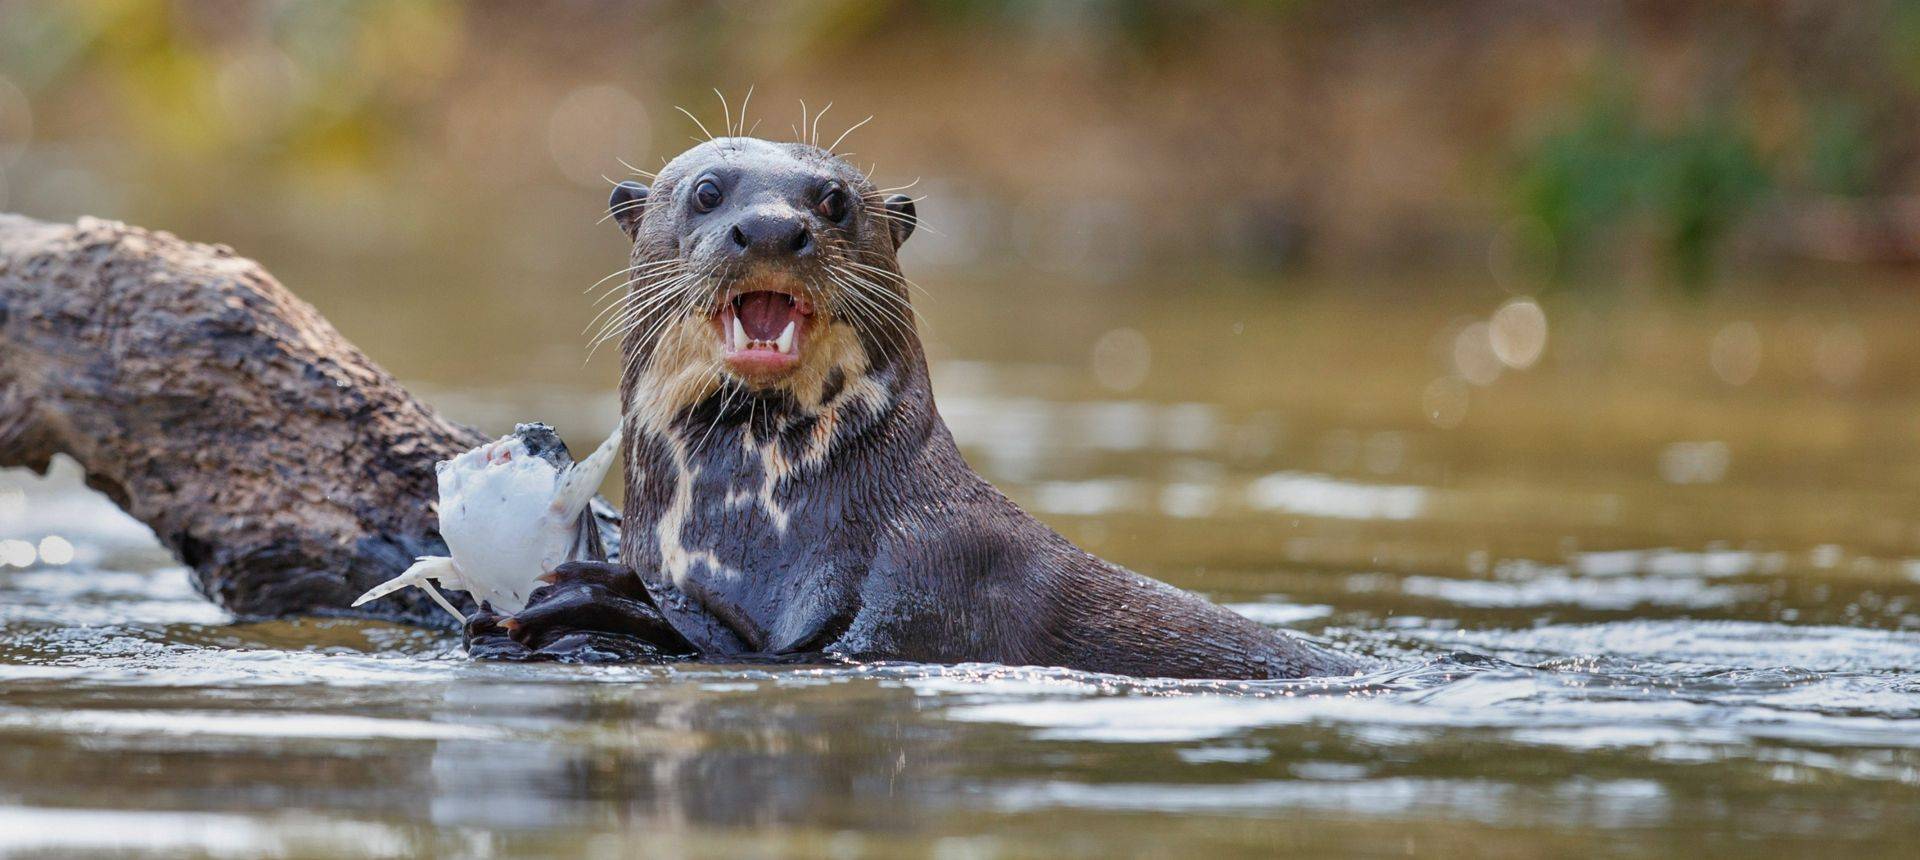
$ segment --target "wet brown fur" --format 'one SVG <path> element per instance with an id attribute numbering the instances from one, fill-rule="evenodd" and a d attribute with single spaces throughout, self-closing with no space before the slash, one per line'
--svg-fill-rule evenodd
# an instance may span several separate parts
<path id="1" fill-rule="evenodd" d="M 895 254 L 906 233 L 863 174 L 814 146 L 726 138 L 698 146 L 662 169 L 635 226 L 632 262 L 642 272 L 714 270 L 685 284 L 686 300 L 663 300 L 657 313 L 634 321 L 621 344 L 627 454 L 623 554 L 673 626 L 706 657 L 815 652 L 865 658 L 1040 664 L 1139 675 L 1260 678 L 1353 672 L 1361 662 L 1273 631 L 1185 592 L 1111 565 L 1074 547 L 1013 504 L 966 466 L 934 406 L 922 348 L 911 327 L 907 291 Z M 819 224 L 820 260 L 795 262 L 794 277 L 817 309 L 796 370 L 776 380 L 743 379 L 729 373 L 710 312 L 731 288 L 758 274 L 712 263 L 703 220 L 686 212 L 686 183 L 713 170 L 751 172 L 755 181 L 829 176 L 845 183 L 863 205 L 847 227 Z M 857 304 L 845 276 L 820 275 L 846 260 L 863 263 L 864 286 L 888 290 L 904 326 Z"/>

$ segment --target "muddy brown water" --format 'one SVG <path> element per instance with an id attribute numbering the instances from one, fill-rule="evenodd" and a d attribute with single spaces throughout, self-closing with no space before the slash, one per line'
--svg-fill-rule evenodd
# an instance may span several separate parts
<path id="1" fill-rule="evenodd" d="M 306 620 L 238 625 L 198 597 L 144 529 L 80 487 L 71 471 L 0 476 L 0 855 L 144 853 L 173 856 L 802 855 L 837 856 L 1271 856 L 1277 852 L 1539 856 L 1552 852 L 1908 856 L 1920 835 L 1920 346 L 1920 302 L 1899 283 L 1742 283 L 1696 303 L 1631 288 L 1526 303 L 1491 286 L 1175 277 L 1103 286 L 934 274 L 921 279 L 939 403 L 973 464 L 1049 523 L 1100 554 L 1226 603 L 1260 621 L 1383 658 L 1387 668 L 1362 678 L 1262 684 L 1176 682 L 995 666 L 792 668 L 472 665 L 441 635 L 382 624 Z M 608 358 L 580 365 L 587 301 L 530 294 L 509 276 L 379 267 L 345 273 L 268 260 L 370 353 L 453 415 L 493 429 L 544 417 L 578 446 L 596 441 L 614 419 Z M 582 287 L 599 273 L 546 273 Z"/>

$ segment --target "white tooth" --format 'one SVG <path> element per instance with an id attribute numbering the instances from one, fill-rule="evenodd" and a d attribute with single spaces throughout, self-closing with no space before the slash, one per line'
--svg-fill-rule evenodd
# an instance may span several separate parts
<path id="1" fill-rule="evenodd" d="M 736 351 L 746 348 L 748 341 L 742 325 L 737 316 L 733 318 L 729 346 Z"/>
<path id="2" fill-rule="evenodd" d="M 790 319 L 786 326 L 776 340 L 778 351 L 784 354 L 791 354 L 795 332 L 795 322 Z"/>

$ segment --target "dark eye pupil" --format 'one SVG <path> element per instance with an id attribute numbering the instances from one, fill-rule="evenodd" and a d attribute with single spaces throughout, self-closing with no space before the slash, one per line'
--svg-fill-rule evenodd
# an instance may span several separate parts
<path id="1" fill-rule="evenodd" d="M 703 180 L 696 188 L 695 196 L 697 202 L 702 208 L 711 209 L 719 204 L 721 196 L 720 191 L 716 184 L 710 180 Z"/>
<path id="2" fill-rule="evenodd" d="M 842 191 L 836 189 L 829 192 L 822 200 L 820 206 L 820 211 L 823 216 L 833 221 L 838 221 L 845 217 L 845 198 Z"/>

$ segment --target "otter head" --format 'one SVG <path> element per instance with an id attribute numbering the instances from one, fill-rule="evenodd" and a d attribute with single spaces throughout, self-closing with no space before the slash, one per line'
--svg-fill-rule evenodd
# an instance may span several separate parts
<path id="1" fill-rule="evenodd" d="M 864 174 L 825 150 L 809 145 L 729 136 L 705 142 L 677 157 L 658 173 L 652 188 L 630 181 L 618 184 L 609 203 L 612 215 L 632 240 L 630 290 L 616 307 L 629 372 L 683 382 L 683 396 L 709 393 L 730 382 L 751 391 L 816 389 L 837 368 L 855 373 L 918 349 L 896 251 L 914 230 L 913 201 L 901 195 L 882 198 Z"/>

